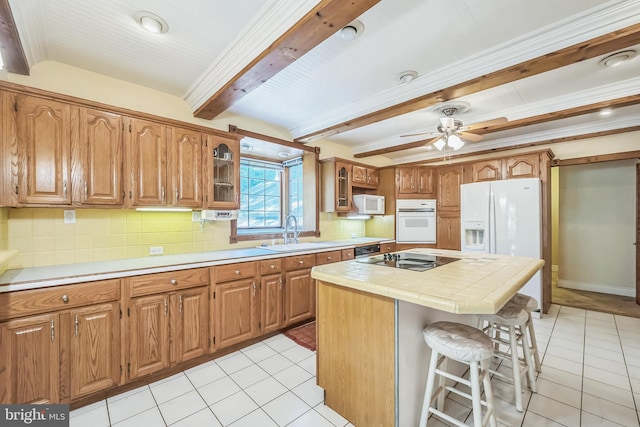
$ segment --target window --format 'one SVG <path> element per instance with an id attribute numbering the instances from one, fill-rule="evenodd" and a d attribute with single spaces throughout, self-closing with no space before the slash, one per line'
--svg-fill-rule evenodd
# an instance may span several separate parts
<path id="1" fill-rule="evenodd" d="M 287 212 L 295 215 L 298 220 L 298 226 L 302 230 L 303 214 L 303 185 L 302 160 L 298 159 L 282 163 L 269 162 L 249 159 L 241 159 L 240 166 L 240 208 L 237 223 L 238 230 L 249 229 L 256 233 L 260 230 L 269 231 L 283 227 L 283 222 Z M 286 211 L 282 210 L 286 206 Z"/>

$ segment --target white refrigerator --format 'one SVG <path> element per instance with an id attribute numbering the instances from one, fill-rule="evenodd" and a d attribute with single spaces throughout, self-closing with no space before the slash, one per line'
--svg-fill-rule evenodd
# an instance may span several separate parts
<path id="1" fill-rule="evenodd" d="M 466 252 L 476 252 L 542 258 L 541 233 L 541 191 L 540 180 L 536 178 L 526 178 L 474 183 L 461 185 L 461 251 Z M 542 299 L 542 288 L 541 271 L 539 270 L 519 292 L 535 298 L 540 306 Z"/>

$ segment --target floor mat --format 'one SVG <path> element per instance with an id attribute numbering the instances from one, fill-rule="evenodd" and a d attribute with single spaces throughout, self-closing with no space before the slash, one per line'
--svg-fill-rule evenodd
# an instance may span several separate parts
<path id="1" fill-rule="evenodd" d="M 291 329 L 285 332 L 285 336 L 286 336 L 294 341 L 298 344 L 310 350 L 315 351 L 316 349 L 316 322 L 314 321 L 309 323 L 293 329 Z"/>

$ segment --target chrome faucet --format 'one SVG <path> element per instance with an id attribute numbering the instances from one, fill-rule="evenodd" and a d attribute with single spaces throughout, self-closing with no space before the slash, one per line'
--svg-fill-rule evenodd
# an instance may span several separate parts
<path id="1" fill-rule="evenodd" d="M 284 245 L 291 243 L 289 236 L 289 228 L 291 220 L 293 220 L 293 224 L 294 228 L 293 233 L 293 238 L 291 239 L 294 243 L 298 243 L 298 236 L 299 232 L 298 228 L 297 219 L 293 214 L 289 214 L 285 220 L 285 228 L 283 233 L 284 241 Z"/>

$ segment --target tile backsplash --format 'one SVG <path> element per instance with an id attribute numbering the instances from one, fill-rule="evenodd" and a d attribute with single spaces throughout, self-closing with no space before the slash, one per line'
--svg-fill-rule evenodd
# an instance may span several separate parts
<path id="1" fill-rule="evenodd" d="M 161 248 L 164 255 L 178 254 L 256 246 L 260 241 L 241 242 L 233 245 L 229 243 L 230 222 L 224 221 L 213 221 L 204 223 L 192 222 L 191 212 L 140 212 L 135 210 L 113 209 L 75 209 L 76 223 L 64 224 L 64 208 L 0 208 L 0 249 L 14 249 L 19 252 L 9 263 L 8 268 L 22 268 L 143 257 L 150 256 L 150 248 Z M 341 219 L 334 214 L 321 213 L 320 218 L 321 240 L 340 240 L 363 236 L 393 237 L 393 227 L 389 235 L 389 225 L 392 221 L 377 218 L 366 221 Z"/>

